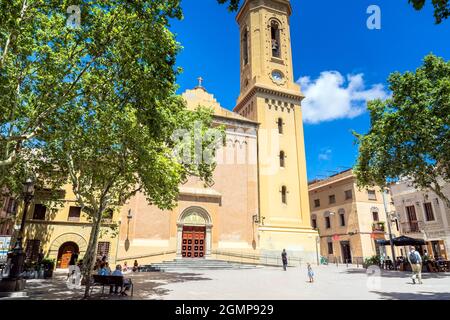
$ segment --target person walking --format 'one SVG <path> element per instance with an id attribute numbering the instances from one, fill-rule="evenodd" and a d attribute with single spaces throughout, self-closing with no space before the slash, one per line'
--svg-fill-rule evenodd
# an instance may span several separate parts
<path id="1" fill-rule="evenodd" d="M 307 263 L 307 267 L 308 271 L 309 282 L 312 283 L 314 282 L 314 272 L 310 263 Z"/>
<path id="2" fill-rule="evenodd" d="M 76 263 L 78 259 L 78 251 L 77 253 L 76 251 L 72 253 L 71 256 L 69 263 L 68 269 L 68 275 L 67 279 L 71 278 L 75 273 L 76 271 Z"/>
<path id="3" fill-rule="evenodd" d="M 282 256 L 283 270 L 286 271 L 287 269 L 288 264 L 287 253 L 285 249 L 283 249 L 281 256 Z"/>
<path id="4" fill-rule="evenodd" d="M 421 275 L 422 267 L 422 259 L 420 255 L 415 249 L 416 248 L 412 247 L 411 248 L 410 252 L 408 256 L 408 260 L 411 266 L 412 271 L 413 273 L 411 278 L 413 282 L 413 284 L 415 284 L 417 279 L 419 284 L 422 284 L 422 279 Z"/>

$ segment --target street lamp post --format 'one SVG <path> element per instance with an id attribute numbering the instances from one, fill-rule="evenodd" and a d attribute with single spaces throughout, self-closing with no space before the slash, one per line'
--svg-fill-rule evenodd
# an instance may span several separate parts
<path id="1" fill-rule="evenodd" d="M 127 252 L 130 246 L 129 233 L 130 220 L 131 221 L 133 217 L 131 209 L 129 209 L 127 217 L 127 237 L 126 237 L 124 245 L 125 245 L 125 249 Z"/>
<path id="2" fill-rule="evenodd" d="M 129 226 L 130 222 L 133 217 L 131 209 L 129 209 L 127 216 L 127 241 L 129 238 Z"/>
<path id="3" fill-rule="evenodd" d="M 8 273 L 6 277 L 2 278 L 2 282 L 0 286 L 0 292 L 8 291 L 12 292 L 17 291 L 21 291 L 24 289 L 25 281 L 22 276 L 24 266 L 25 256 L 23 248 L 23 240 L 25 232 L 25 224 L 29 206 L 34 196 L 34 184 L 31 179 L 27 179 L 23 186 L 23 191 L 24 205 L 20 227 L 14 247 L 8 257 Z"/>
<path id="4" fill-rule="evenodd" d="M 29 206 L 33 198 L 34 194 L 34 185 L 31 179 L 27 179 L 27 180 L 24 184 L 23 188 L 24 206 L 23 210 L 21 223 L 17 239 L 14 247 L 12 251 L 10 277 L 14 279 L 20 278 L 23 271 L 24 259 L 25 257 L 23 249 L 23 241 L 25 230 L 25 225 Z"/>

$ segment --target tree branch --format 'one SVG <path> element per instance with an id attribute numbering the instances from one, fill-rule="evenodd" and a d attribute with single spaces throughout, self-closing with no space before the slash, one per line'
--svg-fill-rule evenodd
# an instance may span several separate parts
<path id="1" fill-rule="evenodd" d="M 6 42 L 2 56 L 0 58 L 0 68 L 2 68 L 5 60 L 6 60 L 6 56 L 7 56 L 11 41 L 12 32 L 10 32 L 6 40 Z M 20 17 L 17 22 L 18 26 L 19 25 L 21 21 L 22 21 L 26 11 L 27 7 L 27 0 L 24 0 L 22 4 L 22 8 L 21 10 Z M 18 27 L 17 30 L 19 29 Z"/>
<path id="2" fill-rule="evenodd" d="M 435 193 L 436 193 L 441 200 L 444 201 L 444 202 L 449 209 L 450 207 L 450 200 L 442 191 L 441 187 L 438 182 L 435 181 L 434 184 L 434 186 L 430 184 L 430 189 Z"/>

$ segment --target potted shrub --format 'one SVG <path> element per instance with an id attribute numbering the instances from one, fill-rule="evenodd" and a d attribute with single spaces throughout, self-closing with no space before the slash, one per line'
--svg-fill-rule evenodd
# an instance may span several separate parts
<path id="1" fill-rule="evenodd" d="M 376 256 L 369 257 L 371 258 L 366 258 L 364 261 L 363 267 L 366 268 L 367 268 L 372 265 L 380 266 L 380 257 L 375 255 Z"/>
<path id="2" fill-rule="evenodd" d="M 44 278 L 47 279 L 52 277 L 55 265 L 55 260 L 53 259 L 43 259 L 41 263 L 41 265 L 44 270 Z"/>

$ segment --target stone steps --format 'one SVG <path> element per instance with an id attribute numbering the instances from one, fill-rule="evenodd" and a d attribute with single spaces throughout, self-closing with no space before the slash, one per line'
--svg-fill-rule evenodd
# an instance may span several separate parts
<path id="1" fill-rule="evenodd" d="M 253 265 L 234 263 L 229 262 L 220 260 L 198 259 L 177 259 L 172 261 L 165 261 L 161 263 L 155 263 L 150 265 L 142 266 L 142 271 L 147 272 L 172 272 L 188 270 L 222 270 L 245 269 L 253 269 L 258 267 Z"/>

